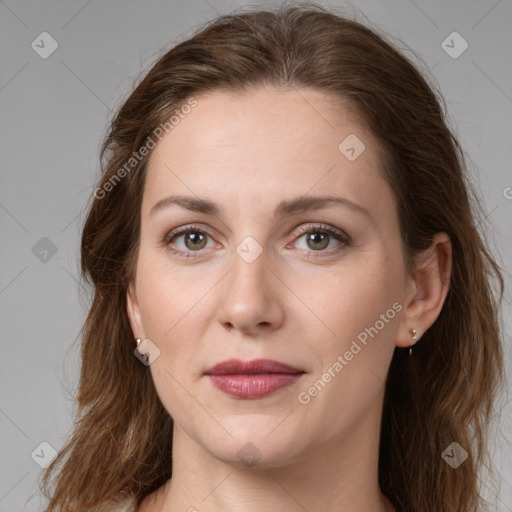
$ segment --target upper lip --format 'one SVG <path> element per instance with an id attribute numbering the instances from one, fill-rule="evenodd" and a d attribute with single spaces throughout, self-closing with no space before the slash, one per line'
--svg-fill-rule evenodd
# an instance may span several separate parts
<path id="1" fill-rule="evenodd" d="M 277 373 L 284 374 L 304 373 L 303 371 L 286 364 L 274 360 L 266 359 L 257 359 L 245 362 L 237 359 L 230 359 L 217 364 L 204 371 L 206 375 L 236 375 L 259 374 Z"/>

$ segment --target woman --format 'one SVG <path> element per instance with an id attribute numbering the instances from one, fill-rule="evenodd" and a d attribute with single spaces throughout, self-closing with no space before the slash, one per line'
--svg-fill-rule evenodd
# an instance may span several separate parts
<path id="1" fill-rule="evenodd" d="M 78 396 L 79 420 L 69 440 L 45 474 L 44 485 L 50 501 L 46 512 L 61 510 L 190 511 L 472 511 L 483 510 L 479 479 L 488 454 L 486 430 L 493 410 L 493 398 L 502 378 L 502 351 L 498 316 L 503 284 L 501 273 L 479 232 L 479 203 L 466 179 L 460 147 L 445 124 L 443 111 L 433 91 L 413 65 L 374 32 L 315 5 L 221 17 L 162 56 L 119 110 L 102 149 L 103 175 L 94 194 L 82 235 L 82 270 L 95 292 L 83 332 L 82 366 Z"/>

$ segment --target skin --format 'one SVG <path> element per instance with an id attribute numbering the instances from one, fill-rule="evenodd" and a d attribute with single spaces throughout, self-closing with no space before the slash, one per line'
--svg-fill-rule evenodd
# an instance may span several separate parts
<path id="1" fill-rule="evenodd" d="M 128 288 L 127 307 L 134 338 L 149 338 L 161 353 L 148 367 L 160 399 L 174 421 L 173 450 L 173 479 L 142 501 L 138 511 L 260 511 L 264 510 L 380 512 L 394 510 L 378 486 L 378 443 L 386 376 L 395 347 L 412 346 L 410 328 L 415 328 L 419 337 L 436 321 L 446 296 L 451 268 L 451 245 L 448 236 L 440 232 L 419 262 L 414 276 L 405 275 L 396 205 L 390 185 L 380 176 L 379 144 L 335 98 L 313 89 L 261 89 L 244 96 L 218 92 L 197 96 L 198 105 L 158 143 L 150 158 L 141 211 L 141 237 L 135 277 Z M 272 395 L 254 400 L 234 398 L 215 388 L 203 373 L 208 367 L 231 358 L 243 359 L 270 358 L 307 372 L 296 383 Z M 373 326 L 395 302 L 402 308 L 307 404 L 299 403 L 298 394 L 308 390 L 366 328 Z M 273 213 L 279 201 L 304 196 L 334 195 L 346 198 L 368 209 L 369 217 L 338 205 L 277 218 Z M 224 210 L 221 216 L 197 213 L 173 204 L 150 215 L 151 206 L 173 193 L 212 200 Z M 349 245 L 331 236 L 327 246 L 297 229 L 312 224 L 312 233 L 322 233 L 321 226 L 326 224 L 351 236 Z M 337 146 L 351 133 L 365 144 L 365 150 L 351 162 Z M 256 239 L 263 252 L 250 264 L 235 251 L 248 235 Z M 193 224 L 207 234 L 203 243 L 179 233 L 167 247 L 162 242 L 173 229 Z M 249 442 L 257 449 L 258 463 L 248 467 L 236 454 Z M 195 254 L 187 258 L 172 253 L 172 249 Z"/>

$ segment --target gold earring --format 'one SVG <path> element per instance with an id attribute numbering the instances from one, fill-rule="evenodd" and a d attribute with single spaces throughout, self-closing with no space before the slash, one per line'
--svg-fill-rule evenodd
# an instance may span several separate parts
<path id="1" fill-rule="evenodd" d="M 409 329 L 409 331 L 412 335 L 411 341 L 417 342 L 418 338 L 416 335 L 417 332 L 416 329 L 412 328 L 413 329 Z M 412 344 L 409 348 L 409 356 L 412 356 L 412 346 L 413 346 Z"/>

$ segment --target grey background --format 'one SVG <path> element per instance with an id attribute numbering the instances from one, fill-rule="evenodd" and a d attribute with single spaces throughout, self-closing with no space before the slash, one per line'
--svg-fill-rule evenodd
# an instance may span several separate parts
<path id="1" fill-rule="evenodd" d="M 2 354 L 0 361 L 0 511 L 35 511 L 44 508 L 36 483 L 41 469 L 30 454 L 44 441 L 59 450 L 72 424 L 73 402 L 67 390 L 74 390 L 79 369 L 78 332 L 86 314 L 86 302 L 77 278 L 79 234 L 87 200 L 99 171 L 98 149 L 110 115 L 130 90 L 133 82 L 165 48 L 190 36 L 200 23 L 243 6 L 272 6 L 272 1 L 263 4 L 218 0 L 193 0 L 186 3 L 163 1 L 42 1 L 0 0 L 0 58 L 1 160 L 0 225 L 2 236 L 0 278 L 0 315 Z M 476 1 L 364 0 L 354 4 L 318 2 L 324 5 L 345 5 L 347 14 L 376 25 L 409 46 L 431 72 L 447 100 L 452 124 L 471 160 L 471 173 L 480 185 L 488 214 L 484 229 L 496 240 L 496 249 L 506 269 L 511 269 L 512 232 L 510 225 L 512 202 L 512 176 L 510 169 L 512 158 L 512 2 L 508 0 Z M 512 511 L 512 448 L 509 441 L 496 437 L 494 462 L 502 485 L 497 510 Z M 30 45 L 43 31 L 49 32 L 60 46 L 51 56 L 43 60 Z M 454 60 L 443 49 L 440 43 L 455 30 L 470 44 L 462 55 Z M 496 424 L 497 433 L 512 430 L 512 403 L 503 398 L 503 416 Z M 508 290 L 503 310 L 506 332 L 511 333 L 511 300 Z M 506 335 L 506 362 L 509 373 L 512 366 L 511 337 Z M 47 447 L 35 453 L 49 454 Z M 40 248 L 50 248 L 46 257 Z"/>

